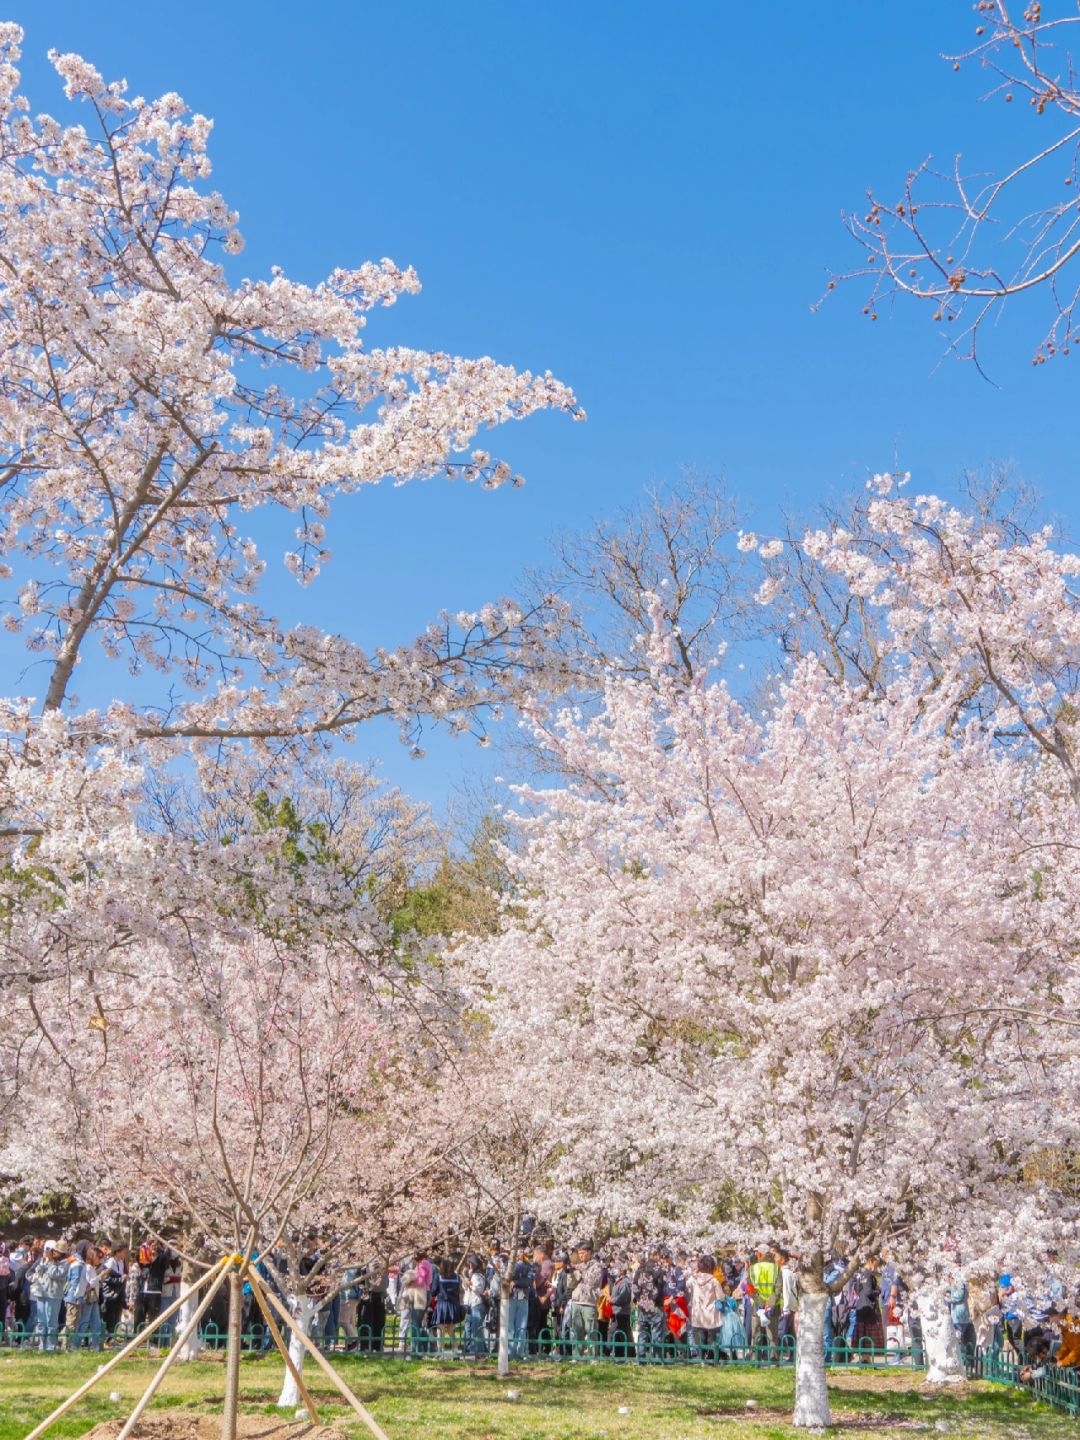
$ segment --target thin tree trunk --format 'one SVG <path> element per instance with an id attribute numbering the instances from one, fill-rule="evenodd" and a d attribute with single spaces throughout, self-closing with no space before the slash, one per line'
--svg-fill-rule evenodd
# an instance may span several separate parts
<path id="1" fill-rule="evenodd" d="M 800 1427 L 821 1428 L 831 1426 L 831 1419 L 826 1378 L 824 1346 L 825 1315 L 832 1298 L 826 1290 L 808 1289 L 805 1276 L 799 1303 L 798 1332 L 796 1351 L 796 1385 L 793 1424 Z"/>
<path id="2" fill-rule="evenodd" d="M 925 1383 L 936 1384 L 956 1383 L 966 1379 L 966 1372 L 958 1335 L 953 1325 L 949 1307 L 941 1293 L 929 1290 L 918 1293 L 917 1300 L 928 1366 Z"/>
<path id="3" fill-rule="evenodd" d="M 242 1293 L 243 1283 L 239 1270 L 234 1268 L 229 1277 L 229 1302 L 227 1336 L 225 1391 L 222 1425 L 222 1440 L 236 1440 L 239 1390 L 239 1375 L 242 1325 Z"/>
<path id="4" fill-rule="evenodd" d="M 506 1378 L 510 1375 L 509 1358 L 509 1312 L 512 1276 L 508 1273 L 501 1278 L 500 1285 L 499 1309 L 498 1362 L 497 1374 L 501 1378 Z"/>
<path id="5" fill-rule="evenodd" d="M 182 1262 L 180 1288 L 184 1301 L 179 1313 L 178 1330 L 182 1333 L 196 1311 L 198 1304 L 197 1292 L 192 1289 L 192 1284 L 195 1277 L 195 1268 L 191 1261 L 185 1258 Z M 176 1357 L 176 1363 L 185 1363 L 198 1360 L 203 1348 L 197 1327 L 192 1331 L 189 1339 L 180 1349 Z"/>
<path id="6" fill-rule="evenodd" d="M 318 1312 L 318 1303 L 307 1295 L 300 1295 L 291 1301 L 289 1308 L 293 1316 L 293 1324 L 289 1334 L 288 1347 L 289 1353 L 298 1374 L 302 1373 L 303 1364 L 307 1353 L 298 1336 L 298 1329 L 310 1337 L 311 1325 Z M 295 1409 L 302 1404 L 302 1397 L 292 1373 L 286 1368 L 281 1392 L 277 1401 L 277 1408 Z"/>

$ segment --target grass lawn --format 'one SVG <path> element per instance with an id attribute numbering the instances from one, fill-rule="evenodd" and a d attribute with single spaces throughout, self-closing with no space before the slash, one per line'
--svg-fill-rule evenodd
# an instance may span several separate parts
<path id="1" fill-rule="evenodd" d="M 507 1383 L 498 1381 L 493 1368 L 450 1363 L 342 1358 L 340 1372 L 394 1440 L 576 1440 L 595 1436 L 623 1440 L 790 1440 L 804 1434 L 785 1423 L 792 1404 L 793 1376 L 788 1371 L 639 1367 L 606 1363 L 522 1366 Z M 917 1374 L 894 1372 L 832 1372 L 829 1387 L 838 1433 L 869 1440 L 903 1440 L 915 1434 L 967 1436 L 975 1440 L 1077 1440 L 1077 1423 L 1016 1391 L 981 1383 L 931 1390 L 920 1387 Z M 0 1352 L 0 1440 L 20 1440 L 68 1393 L 94 1372 L 101 1357 L 86 1355 L 48 1357 Z M 123 1362 L 49 1432 L 58 1438 L 79 1436 L 99 1422 L 125 1416 L 153 1373 L 153 1362 L 139 1358 Z M 219 1358 L 173 1368 L 151 1407 L 214 1413 L 222 1395 L 223 1363 Z M 274 1360 L 245 1356 L 241 1372 L 241 1407 L 250 1414 L 268 1413 L 281 1384 L 282 1366 Z M 324 1422 L 337 1424 L 355 1440 L 368 1435 L 313 1367 L 304 1369 Z M 108 1394 L 120 1390 L 124 1401 L 111 1403 Z"/>

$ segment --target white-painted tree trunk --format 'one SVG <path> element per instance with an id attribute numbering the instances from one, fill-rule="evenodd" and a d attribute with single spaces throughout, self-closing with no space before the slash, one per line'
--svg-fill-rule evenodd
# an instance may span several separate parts
<path id="1" fill-rule="evenodd" d="M 318 1302 L 306 1295 L 290 1298 L 289 1308 L 294 1318 L 289 1337 L 288 1351 L 297 1371 L 301 1373 L 306 1352 L 298 1337 L 299 1329 L 310 1338 L 311 1328 L 319 1307 Z M 278 1408 L 294 1410 L 302 1404 L 302 1398 L 292 1374 L 286 1366 L 282 1390 L 277 1402 Z"/>
<path id="2" fill-rule="evenodd" d="M 799 1301 L 796 1359 L 796 1384 L 793 1423 L 796 1427 L 823 1428 L 831 1425 L 825 1366 L 824 1341 L 825 1314 L 832 1297 L 827 1292 L 809 1291 L 804 1288 Z"/>
<path id="3" fill-rule="evenodd" d="M 497 1373 L 500 1378 L 506 1378 L 510 1375 L 509 1356 L 509 1311 L 511 1287 L 509 1272 L 500 1282 L 499 1309 L 498 1358 Z"/>
<path id="4" fill-rule="evenodd" d="M 950 1309 L 943 1296 L 932 1291 L 918 1293 L 917 1302 L 927 1360 L 926 1383 L 935 1384 L 957 1383 L 967 1378 L 958 1335 L 952 1323 Z"/>
<path id="5" fill-rule="evenodd" d="M 181 1278 L 181 1293 L 185 1298 L 179 1313 L 177 1324 L 177 1334 L 182 1333 L 194 1315 L 205 1290 L 194 1291 L 187 1278 Z M 187 1341 L 179 1348 L 176 1358 L 177 1363 L 198 1361 L 203 1348 L 197 1327 L 192 1332 Z"/>

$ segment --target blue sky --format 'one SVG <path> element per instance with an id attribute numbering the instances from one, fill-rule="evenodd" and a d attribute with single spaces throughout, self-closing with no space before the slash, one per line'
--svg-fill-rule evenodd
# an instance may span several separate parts
<path id="1" fill-rule="evenodd" d="M 1018 107 L 978 103 L 983 84 L 974 70 L 955 75 L 938 54 L 970 44 L 974 20 L 967 0 L 757 5 L 550 0 L 541 6 L 482 0 L 317 0 L 309 5 L 189 0 L 183 5 L 12 0 L 7 14 L 27 29 L 23 72 L 34 110 L 62 108 L 44 54 L 49 47 L 82 51 L 110 78 L 126 76 L 133 94 L 176 90 L 215 120 L 214 181 L 239 212 L 247 243 L 238 271 L 258 275 L 275 263 L 312 282 L 333 266 L 385 255 L 418 268 L 425 291 L 372 321 L 370 343 L 417 343 L 551 370 L 574 386 L 590 417 L 586 426 L 547 416 L 501 433 L 493 446 L 528 476 L 525 490 L 490 493 L 436 483 L 368 492 L 337 508 L 330 536 L 336 559 L 308 593 L 275 580 L 273 597 L 283 617 L 309 618 L 368 643 L 404 640 L 444 605 L 455 610 L 511 590 L 523 565 L 543 562 L 547 537 L 633 502 L 644 485 L 688 466 L 725 473 L 757 529 L 768 530 L 781 505 L 804 511 L 882 468 L 910 468 L 920 489 L 951 490 L 963 470 L 1009 461 L 1068 523 L 1076 521 L 1076 359 L 1030 367 L 1042 311 L 1018 306 L 989 344 L 994 390 L 970 366 L 945 361 L 930 316 L 907 306 L 869 325 L 858 289 L 843 290 L 818 314 L 810 311 L 828 276 L 857 258 L 838 217 L 874 184 L 893 194 L 907 169 L 932 152 L 947 160 L 959 148 L 975 169 L 1019 155 L 1032 120 Z M 381 734 L 362 747 L 383 754 L 388 773 L 438 806 L 479 755 L 467 744 L 435 746 L 430 760 L 410 765 Z"/>

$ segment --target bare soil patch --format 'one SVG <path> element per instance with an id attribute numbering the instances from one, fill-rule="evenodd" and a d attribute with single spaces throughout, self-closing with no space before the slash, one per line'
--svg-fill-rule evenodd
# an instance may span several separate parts
<path id="1" fill-rule="evenodd" d="M 179 1411 L 170 1411 L 143 1416 L 132 1433 L 132 1440 L 221 1440 L 221 1416 Z M 237 1422 L 238 1440 L 347 1440 L 343 1432 L 331 1426 L 315 1425 L 308 1421 L 286 1421 L 273 1416 L 240 1415 Z M 82 1440 L 115 1440 L 123 1425 L 123 1417 L 101 1423 L 85 1434 Z"/>

